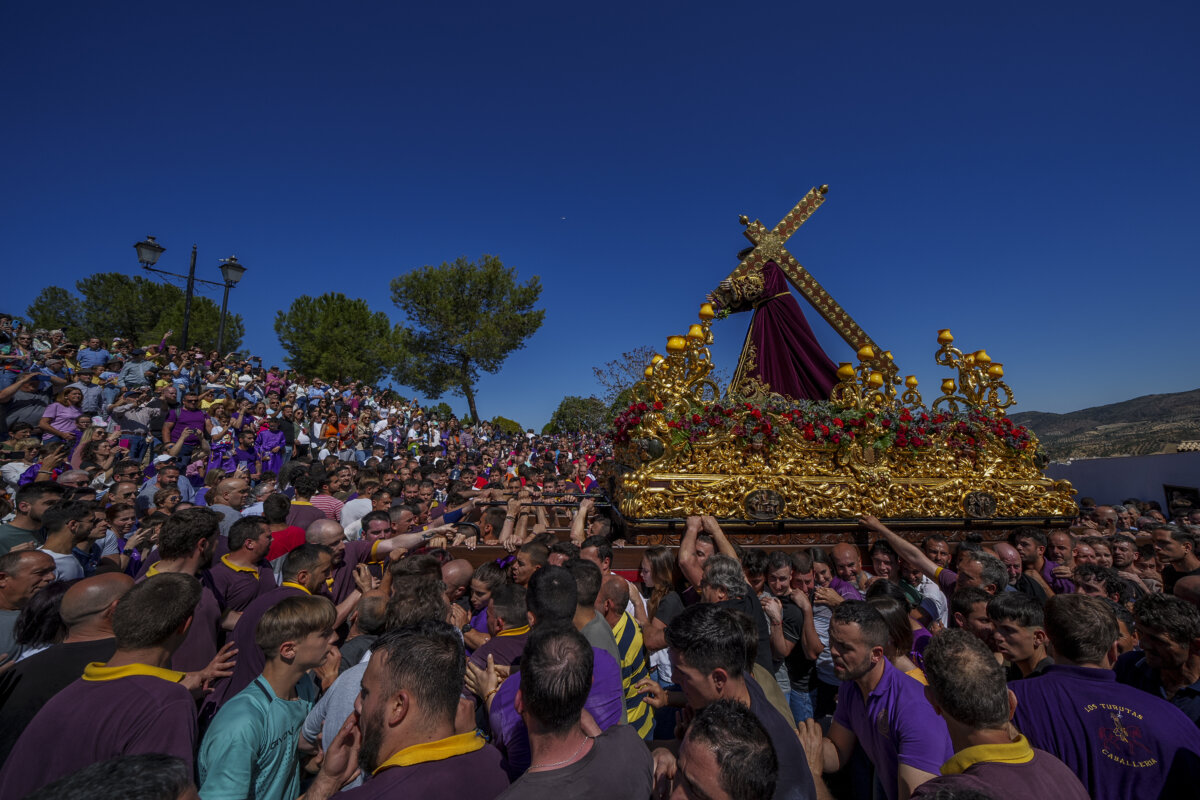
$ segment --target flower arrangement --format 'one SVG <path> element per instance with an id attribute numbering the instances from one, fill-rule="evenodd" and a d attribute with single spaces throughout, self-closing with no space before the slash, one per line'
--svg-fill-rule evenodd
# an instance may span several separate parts
<path id="1" fill-rule="evenodd" d="M 1012 422 L 1007 416 L 995 417 L 974 409 L 956 413 L 904 407 L 866 408 L 841 407 L 828 401 L 791 401 L 781 397 L 772 397 L 761 403 L 732 400 L 707 404 L 691 404 L 683 410 L 665 408 L 661 402 L 634 402 L 614 420 L 614 437 L 617 443 L 631 442 L 647 415 L 658 415 L 668 430 L 667 437 L 675 447 L 695 445 L 711 437 L 730 436 L 742 447 L 777 446 L 784 428 L 793 427 L 802 439 L 813 446 L 847 446 L 855 442 L 867 442 L 878 450 L 919 452 L 942 443 L 962 458 L 973 458 L 993 440 L 1022 456 L 1034 458 L 1034 441 L 1028 429 Z"/>

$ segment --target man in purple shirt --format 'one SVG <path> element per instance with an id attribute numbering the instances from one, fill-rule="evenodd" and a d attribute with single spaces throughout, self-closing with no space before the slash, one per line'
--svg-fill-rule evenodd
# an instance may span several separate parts
<path id="1" fill-rule="evenodd" d="M 1002 562 L 989 554 L 978 551 L 959 549 L 959 570 L 956 572 L 934 562 L 921 549 L 889 529 L 874 516 L 864 515 L 859 519 L 862 526 L 884 538 L 904 561 L 936 582 L 946 596 L 951 596 L 957 588 L 981 587 L 990 594 L 995 594 L 1004 590 L 1008 583 L 1006 570 Z"/>
<path id="2" fill-rule="evenodd" d="M 153 577 L 130 589 L 117 603 L 112 620 L 117 649 L 107 664 L 88 664 L 82 677 L 62 690 L 38 712 L 16 743 L 0 775 L 0 798 L 20 798 L 57 779 L 93 763 L 121 755 L 163 753 L 183 758 L 191 772 L 197 737 L 196 705 L 188 688 L 181 684 L 186 675 L 167 669 L 173 652 L 182 644 L 201 592 L 200 583 L 190 575 L 167 574 Z"/>
<path id="3" fill-rule="evenodd" d="M 1028 527 L 1021 527 L 1014 530 L 1008 537 L 1008 543 L 1016 548 L 1021 557 L 1024 573 L 1014 585 L 1017 590 L 1029 594 L 1043 603 L 1052 594 L 1073 594 L 1076 588 L 1073 582 L 1067 578 L 1055 574 L 1055 570 L 1059 565 L 1052 561 L 1047 560 L 1044 556 L 1048 541 L 1045 534 L 1036 528 Z"/>
<path id="4" fill-rule="evenodd" d="M 1018 703 L 1013 721 L 1033 746 L 1052 753 L 1070 767 L 1095 800 L 1193 796 L 1200 781 L 1200 732 L 1188 717 L 1164 699 L 1117 682 L 1112 667 L 1117 657 L 1118 621 L 1107 602 L 1100 598 L 1080 594 L 1054 596 L 1046 606 L 1045 625 L 1057 662 L 1037 678 L 1011 684 Z"/>
<path id="5" fill-rule="evenodd" d="M 276 588 L 276 582 L 269 563 L 265 559 L 272 540 L 271 533 L 264 518 L 260 516 L 247 516 L 239 519 L 230 527 L 227 539 L 229 551 L 213 564 L 209 571 L 211 582 L 223 607 L 242 612 L 255 598 Z"/>
<path id="6" fill-rule="evenodd" d="M 921 684 L 894 667 L 883 653 L 890 640 L 887 624 L 878 610 L 863 602 L 847 601 L 834 609 L 828 638 L 836 676 L 842 681 L 833 722 L 823 744 L 822 757 L 825 772 L 836 772 L 849 762 L 856 743 L 860 743 L 875 767 L 876 777 L 888 800 L 906 800 L 915 788 L 936 776 L 940 768 L 954 753 L 946 728 L 926 699 Z"/>
<path id="7" fill-rule="evenodd" d="M 924 652 L 924 670 L 930 684 L 924 692 L 937 713 L 944 719 L 955 749 L 955 756 L 941 766 L 941 775 L 916 788 L 913 797 L 935 797 L 939 790 L 974 789 L 1001 800 L 1026 800 L 1050 792 L 1063 800 L 1089 800 L 1085 789 L 1071 770 L 1051 754 L 1031 747 L 1027 738 L 1019 734 L 1014 739 L 1009 728 L 1009 722 L 1016 705 L 1015 696 L 1007 688 L 1004 671 L 984 644 L 964 630 L 948 630 L 934 638 Z"/>
<path id="8" fill-rule="evenodd" d="M 363 785 L 339 794 L 345 800 L 368 800 L 399 797 L 419 798 L 448 797 L 492 800 L 507 788 L 508 780 L 500 766 L 500 754 L 473 731 L 455 734 L 455 720 L 466 660 L 460 635 L 444 622 L 424 621 L 388 632 L 376 642 L 362 681 L 356 711 L 326 748 L 321 770 L 305 795 L 306 800 L 329 800 L 354 773 L 359 763 L 369 777 Z"/>

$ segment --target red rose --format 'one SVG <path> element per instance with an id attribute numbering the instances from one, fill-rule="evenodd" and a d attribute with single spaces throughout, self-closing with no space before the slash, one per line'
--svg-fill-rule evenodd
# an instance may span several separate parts
<path id="1" fill-rule="evenodd" d="M 814 440 L 815 436 L 811 428 L 807 428 L 802 432 L 803 437 L 807 440 Z"/>
<path id="2" fill-rule="evenodd" d="M 664 406 L 661 401 L 655 401 L 653 405 L 654 409 L 658 411 L 663 410 Z"/>
<path id="3" fill-rule="evenodd" d="M 755 419 L 762 419 L 762 412 L 758 409 L 753 409 L 751 413 Z"/>
<path id="4" fill-rule="evenodd" d="M 886 429 L 891 427 L 891 420 L 885 418 L 880 423 L 883 428 Z"/>
<path id="5" fill-rule="evenodd" d="M 643 402 L 638 404 L 637 408 L 639 412 L 643 412 L 643 413 L 647 411 L 647 405 Z"/>
<path id="6" fill-rule="evenodd" d="M 842 419 L 838 418 L 834 418 L 832 421 L 833 425 L 837 426 L 839 428 L 844 428 L 844 424 Z"/>
<path id="7" fill-rule="evenodd" d="M 636 416 L 630 419 L 631 426 L 632 425 L 636 425 L 640 424 L 641 420 L 641 418 Z"/>
<path id="8" fill-rule="evenodd" d="M 832 442 L 836 444 L 840 443 L 842 437 L 838 434 L 834 434 L 832 437 Z"/>
<path id="9" fill-rule="evenodd" d="M 822 424 L 821 426 L 820 424 L 820 429 L 823 436 L 828 436 L 829 434 L 829 428 L 826 426 Z"/>
<path id="10" fill-rule="evenodd" d="M 698 424 L 703 420 L 699 414 L 692 414 L 692 420 L 693 424 Z"/>

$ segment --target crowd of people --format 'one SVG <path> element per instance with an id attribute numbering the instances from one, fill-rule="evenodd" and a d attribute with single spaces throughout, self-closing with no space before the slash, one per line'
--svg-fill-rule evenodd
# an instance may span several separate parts
<path id="1" fill-rule="evenodd" d="M 88 342 L 82 349 L 15 331 L 4 363 L 4 516 L 0 537 L 0 798 L 282 798 L 430 797 L 853 798 L 1191 797 L 1200 774 L 1200 511 L 1132 499 L 1106 506 L 1084 498 L 1072 528 L 1015 527 L 1004 541 L 932 534 L 915 543 L 871 516 L 860 521 L 868 543 L 794 549 L 742 546 L 712 517 L 687 517 L 678 547 L 645 547 L 637 570 L 618 569 L 625 536 L 605 497 L 612 450 L 604 436 L 511 434 L 429 417 L 419 405 L 360 384 L 327 384 L 209 354 Z M 479 558 L 479 546 L 501 547 L 499 559 Z"/>

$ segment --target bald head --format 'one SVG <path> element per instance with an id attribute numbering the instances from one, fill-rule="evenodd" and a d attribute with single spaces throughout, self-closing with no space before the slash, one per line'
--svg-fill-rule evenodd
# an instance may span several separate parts
<path id="1" fill-rule="evenodd" d="M 1178 580 L 1174 585 L 1173 594 L 1200 609 L 1200 576 L 1186 576 Z"/>
<path id="2" fill-rule="evenodd" d="M 60 613 L 63 621 L 69 629 L 74 629 L 85 623 L 91 622 L 99 615 L 110 615 L 118 600 L 134 585 L 134 581 L 130 576 L 120 573 L 104 573 L 78 581 L 67 590 L 62 599 Z"/>
<path id="3" fill-rule="evenodd" d="M 603 579 L 600 592 L 597 601 L 597 606 L 603 608 L 607 607 L 607 611 L 619 615 L 623 613 L 629 601 L 629 585 L 625 579 L 614 573 L 610 573 Z"/>
<path id="4" fill-rule="evenodd" d="M 454 559 L 443 564 L 441 568 L 442 579 L 447 587 L 447 595 L 451 602 L 465 593 L 473 575 L 473 569 L 470 562 L 465 559 Z"/>
<path id="5" fill-rule="evenodd" d="M 851 583 L 856 582 L 858 574 L 861 568 L 861 554 L 857 547 L 848 543 L 841 543 L 834 546 L 831 552 L 836 575 L 842 580 Z"/>
<path id="6" fill-rule="evenodd" d="M 306 528 L 306 543 L 332 546 L 344 538 L 344 530 L 338 522 L 330 519 L 317 519 Z"/>
<path id="7" fill-rule="evenodd" d="M 247 481 L 236 477 L 221 480 L 213 491 L 214 504 L 225 505 L 238 510 L 244 507 L 249 491 L 249 485 Z"/>

